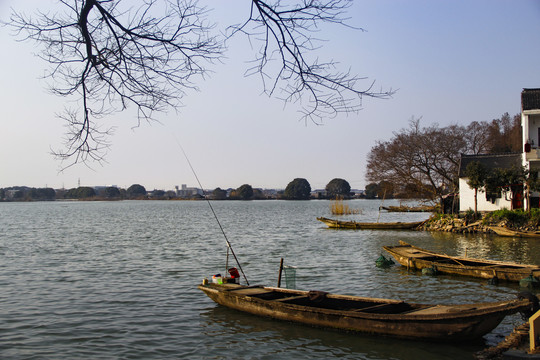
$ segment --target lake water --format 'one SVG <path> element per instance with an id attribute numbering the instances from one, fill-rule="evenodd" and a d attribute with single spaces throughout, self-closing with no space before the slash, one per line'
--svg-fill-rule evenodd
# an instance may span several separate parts
<path id="1" fill-rule="evenodd" d="M 507 317 L 501 325 L 481 340 L 471 344 L 437 344 L 317 329 L 248 315 L 216 305 L 195 287 L 204 278 L 225 270 L 226 249 L 224 237 L 206 201 L 123 201 L 119 202 L 76 202 L 0 203 L 0 359 L 250 359 L 468 359 L 476 351 L 498 342 L 522 321 L 519 315 Z M 251 284 L 276 285 L 280 258 L 284 258 L 285 265 L 296 266 L 296 288 L 428 303 L 461 303 L 513 299 L 519 290 L 517 285 L 488 285 L 485 280 L 421 275 L 397 266 L 386 269 L 375 268 L 375 261 L 383 252 L 382 245 L 394 245 L 403 240 L 422 247 L 449 254 L 532 263 L 540 262 L 540 242 L 483 235 L 463 235 L 409 231 L 331 230 L 315 219 L 319 216 L 331 217 L 328 201 L 225 201 L 212 203 L 221 224 Z M 342 217 L 365 221 L 413 221 L 427 218 L 428 213 L 378 213 L 379 201 L 354 200 L 346 202 L 351 208 L 361 210 L 361 214 Z"/>

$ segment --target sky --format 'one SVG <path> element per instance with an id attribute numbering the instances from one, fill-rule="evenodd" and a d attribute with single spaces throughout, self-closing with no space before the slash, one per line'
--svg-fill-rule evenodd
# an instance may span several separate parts
<path id="1" fill-rule="evenodd" d="M 302 121 L 296 107 L 265 95 L 259 78 L 243 76 L 254 54 L 244 37 L 233 39 L 222 63 L 211 66 L 212 74 L 197 83 L 200 91 L 190 91 L 182 101 L 183 108 L 155 116 L 159 122 L 138 124 L 131 111 L 116 113 L 102 120 L 104 125 L 117 127 L 105 163 L 80 164 L 61 170 L 64 165 L 51 155 L 51 149 L 60 149 L 65 130 L 64 123 L 56 116 L 67 104 L 66 99 L 51 95 L 42 76 L 49 65 L 34 55 L 40 50 L 34 42 L 17 42 L 9 27 L 0 27 L 2 50 L 0 64 L 0 188 L 23 185 L 33 187 L 71 188 L 79 186 L 117 186 L 126 188 L 133 184 L 141 184 L 148 190 L 157 189 L 170 190 L 177 186 L 200 187 L 182 151 L 182 147 L 204 189 L 235 188 L 247 183 L 255 188 L 282 189 L 295 178 L 306 178 L 313 189 L 322 189 L 332 178 L 342 178 L 348 181 L 353 189 L 363 189 L 367 183 L 365 179 L 367 156 L 376 141 L 391 140 L 393 133 L 408 127 L 410 118 L 421 118 L 422 126 L 466 125 L 473 121 L 491 121 L 508 112 L 511 116 L 520 112 L 520 94 L 523 88 L 540 88 L 540 0 L 451 0 L 356 0 L 348 12 L 349 24 L 366 31 L 337 26 L 324 26 L 316 36 L 326 40 L 317 55 L 322 59 L 339 61 L 342 68 L 374 82 L 377 89 L 398 91 L 389 100 L 363 98 L 363 109 L 357 113 L 324 119 L 321 126 Z M 200 1 L 214 9 L 210 16 L 220 29 L 243 20 L 249 12 L 249 1 L 220 2 Z M 10 7 L 30 14 L 37 9 L 54 11 L 59 5 L 53 0 L 0 0 L 0 20 L 9 21 Z"/>

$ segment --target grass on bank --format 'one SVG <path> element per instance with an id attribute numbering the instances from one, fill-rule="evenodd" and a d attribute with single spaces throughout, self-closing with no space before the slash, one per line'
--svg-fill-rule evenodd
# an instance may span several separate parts
<path id="1" fill-rule="evenodd" d="M 341 215 L 358 214 L 360 213 L 360 209 L 350 209 L 348 205 L 343 203 L 343 198 L 338 197 L 334 200 L 332 200 L 330 206 L 330 210 L 333 215 Z"/>
<path id="2" fill-rule="evenodd" d="M 434 221 L 441 220 L 444 218 L 449 219 L 458 217 L 466 220 L 470 223 L 480 220 L 483 225 L 503 225 L 513 229 L 524 228 L 540 228 L 540 208 L 535 208 L 528 212 L 521 209 L 513 210 L 503 209 L 481 214 L 480 212 L 476 218 L 473 210 L 469 210 L 459 215 L 460 216 L 445 214 L 436 214 L 432 217 Z"/>
<path id="3" fill-rule="evenodd" d="M 517 228 L 524 227 L 536 227 L 540 226 L 540 209 L 536 208 L 531 209 L 530 213 L 525 211 L 521 209 L 513 210 L 503 209 L 495 211 L 488 213 L 484 216 L 482 220 L 484 224 L 498 223 L 505 222 L 511 227 Z"/>

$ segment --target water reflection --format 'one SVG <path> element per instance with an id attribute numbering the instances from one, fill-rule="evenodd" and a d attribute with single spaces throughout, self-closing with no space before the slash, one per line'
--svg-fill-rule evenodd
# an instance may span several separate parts
<path id="1" fill-rule="evenodd" d="M 508 261 L 526 264 L 537 264 L 540 257 L 540 249 L 537 239 L 521 238 L 503 237 L 492 234 L 460 234 L 444 232 L 435 232 L 430 234 L 437 243 L 435 244 L 441 251 L 445 248 L 450 249 L 455 253 L 448 255 L 453 255 L 465 257 L 478 258 L 503 261 Z"/>
<path id="2" fill-rule="evenodd" d="M 214 343 L 212 348 L 203 350 L 204 354 L 210 358 L 217 358 L 220 349 L 229 353 L 237 351 L 245 357 L 261 359 L 290 358 L 305 358 L 308 353 L 310 358 L 326 359 L 336 357 L 347 359 L 400 359 L 404 360 L 431 359 L 471 359 L 474 352 L 482 349 L 485 344 L 482 340 L 472 343 L 455 345 L 447 344 L 438 344 L 434 346 L 430 343 L 362 334 L 357 334 L 325 329 L 320 329 L 298 324 L 258 317 L 216 305 L 201 312 L 202 324 L 202 334 L 210 339 L 219 339 L 219 344 Z"/>
<path id="3" fill-rule="evenodd" d="M 219 307 L 194 287 L 205 277 L 224 271 L 226 250 L 223 236 L 205 202 L 127 201 L 123 202 L 17 203 L 0 203 L 0 286 L 0 318 L 9 319 L 9 325 L 0 330 L 0 353 L 5 358 L 119 358 L 164 359 L 169 358 L 240 359 L 267 358 L 324 359 L 338 357 L 353 359 L 468 359 L 481 344 L 440 345 L 323 330 L 260 318 Z M 382 245 L 395 245 L 402 240 L 420 247 L 447 254 L 534 263 L 540 261 L 540 242 L 530 239 L 515 239 L 490 236 L 410 231 L 350 231 L 328 230 L 316 217 L 330 217 L 328 201 L 225 201 L 212 204 L 252 284 L 276 285 L 280 257 L 289 265 L 297 266 L 297 288 L 425 303 L 493 301 L 514 298 L 519 288 L 515 285 L 490 286 L 484 280 L 444 276 L 431 277 L 411 272 L 400 266 L 383 269 L 375 267 L 375 260 L 384 252 Z M 377 221 L 379 201 L 353 200 L 348 206 L 363 209 L 362 214 L 350 217 L 358 221 Z M 508 317 L 498 328 L 484 338 L 483 343 L 493 344 L 512 330 L 519 317 Z M 425 218 L 428 214 L 380 213 L 380 221 L 413 221 Z"/>

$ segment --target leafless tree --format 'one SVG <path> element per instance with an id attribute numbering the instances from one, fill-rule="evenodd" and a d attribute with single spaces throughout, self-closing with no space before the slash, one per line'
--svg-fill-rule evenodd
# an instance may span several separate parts
<path id="1" fill-rule="evenodd" d="M 477 122 L 479 121 L 473 121 L 468 125 L 466 130 L 464 134 L 466 140 L 469 145 L 469 150 L 468 148 L 467 154 L 478 154 L 487 153 L 489 150 L 489 124 L 485 121 Z"/>
<path id="2" fill-rule="evenodd" d="M 42 48 L 41 57 L 51 65 L 48 75 L 52 80 L 51 90 L 56 94 L 74 99 L 77 103 L 60 115 L 69 127 L 64 150 L 53 153 L 60 158 L 75 163 L 90 160 L 102 161 L 107 151 L 112 128 L 102 128 L 98 121 L 105 116 L 133 105 L 137 110 L 137 122 L 154 120 L 154 113 L 177 107 L 188 89 L 197 89 L 195 82 L 207 74 L 209 65 L 220 59 L 225 49 L 224 39 L 214 32 L 215 28 L 208 20 L 208 9 L 199 6 L 196 0 L 138 0 L 137 7 L 123 0 L 59 0 L 62 10 L 58 12 L 39 12 L 33 17 L 14 11 L 9 23 L 23 40 L 35 40 Z M 286 4 L 280 0 L 270 1 L 252 0 L 249 16 L 244 23 L 230 26 L 227 37 L 244 33 L 252 41 L 260 41 L 254 65 L 246 74 L 261 74 L 266 93 L 283 98 L 287 102 L 299 102 L 303 109 L 303 118 L 318 123 L 322 118 L 342 113 L 355 112 L 360 109 L 363 97 L 388 98 L 394 91 L 374 91 L 371 80 L 363 89 L 359 83 L 365 79 L 350 73 L 338 71 L 336 61 L 319 61 L 315 55 L 321 43 L 313 36 L 324 22 L 347 26 L 345 15 L 353 0 L 301 0 Z"/>
<path id="3" fill-rule="evenodd" d="M 388 141 L 378 141 L 368 155 L 366 179 L 371 182 L 379 182 L 388 181 L 397 186 L 414 188 L 423 193 L 431 194 L 432 199 L 442 198 L 445 193 L 456 190 L 458 177 L 460 154 L 466 152 L 467 144 L 463 135 L 463 128 L 455 125 L 440 129 L 436 124 L 426 128 L 420 128 L 420 119 L 413 118 L 410 122 L 410 127 L 395 133 L 393 138 Z"/>

